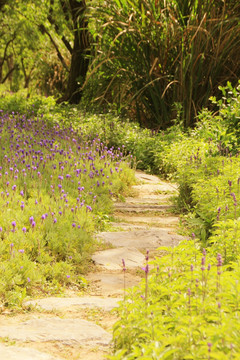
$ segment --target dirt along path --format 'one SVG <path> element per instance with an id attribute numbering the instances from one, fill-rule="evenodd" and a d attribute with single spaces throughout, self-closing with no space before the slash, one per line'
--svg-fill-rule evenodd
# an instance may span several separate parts
<path id="1" fill-rule="evenodd" d="M 117 318 L 116 312 L 114 310 L 123 296 L 123 282 L 122 259 L 126 262 L 126 286 L 130 287 L 137 284 L 141 278 L 141 269 L 144 264 L 146 249 L 153 255 L 159 246 L 175 246 L 184 238 L 177 234 L 179 219 L 175 214 L 169 198 L 178 192 L 176 185 L 162 181 L 157 177 L 136 171 L 136 177 L 139 184 L 133 187 L 134 197 L 128 197 L 124 203 L 116 203 L 114 215 L 115 220 L 112 224 L 112 231 L 97 234 L 98 240 L 109 245 L 109 249 L 97 252 L 93 256 L 95 270 L 88 275 L 89 289 L 87 296 L 77 292 L 69 293 L 67 297 L 53 297 L 29 301 L 24 305 L 27 307 L 31 306 L 32 311 L 12 316 L 0 315 L 0 360 L 58 360 L 63 359 L 70 360 L 99 360 L 106 359 L 111 352 L 112 327 Z"/>

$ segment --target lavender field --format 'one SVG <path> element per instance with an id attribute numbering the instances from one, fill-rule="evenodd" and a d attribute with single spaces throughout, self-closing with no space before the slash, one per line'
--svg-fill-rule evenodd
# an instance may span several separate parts
<path id="1" fill-rule="evenodd" d="M 0 161 L 0 204 L 1 208 L 0 219 L 0 254 L 1 258 L 0 269 L 1 276 L 0 289 L 0 298 L 3 305 L 13 306 L 21 303 L 25 296 L 36 292 L 58 292 L 63 284 L 80 287 L 84 285 L 83 274 L 91 254 L 95 247 L 92 236 L 93 232 L 103 225 L 101 219 L 111 211 L 113 196 L 118 196 L 134 180 L 131 171 L 124 159 L 124 147 L 116 149 L 106 147 L 98 137 L 92 138 L 70 128 L 61 128 L 57 125 L 51 125 L 45 121 L 43 116 L 38 117 L 22 115 L 15 113 L 9 114 L 1 112 L 0 121 L 0 140 L 1 144 Z"/>

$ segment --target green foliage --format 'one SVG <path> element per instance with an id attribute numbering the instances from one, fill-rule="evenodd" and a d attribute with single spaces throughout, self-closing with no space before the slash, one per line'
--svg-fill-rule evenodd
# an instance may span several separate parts
<path id="1" fill-rule="evenodd" d="M 35 107 L 31 103 L 32 99 L 23 103 L 19 111 L 30 110 L 25 114 L 16 113 L 6 114 L 0 109 L 0 132 L 1 136 L 0 169 L 0 254 L 1 266 L 0 299 L 4 306 L 18 306 L 26 296 L 42 291 L 59 291 L 62 286 L 82 286 L 81 274 L 85 273 L 89 264 L 90 256 L 96 247 L 92 234 L 105 225 L 101 219 L 112 211 L 112 199 L 129 193 L 129 187 L 135 180 L 133 173 L 127 164 L 125 155 L 119 150 L 105 146 L 98 136 L 93 137 L 72 128 L 61 126 L 42 115 L 35 116 L 33 112 L 37 112 L 45 107 L 50 112 L 53 99 L 39 99 Z M 2 103 L 17 106 L 19 98 L 15 96 L 11 99 L 7 97 Z"/>
<path id="2" fill-rule="evenodd" d="M 239 206 L 240 184 L 240 165 L 238 135 L 238 127 L 234 128 L 233 124 L 237 121 L 239 102 L 238 89 L 234 89 L 228 84 L 222 100 L 215 100 L 220 110 L 215 114 L 205 109 L 200 112 L 196 128 L 182 134 L 179 126 L 175 126 L 164 135 L 161 141 L 161 152 L 154 154 L 154 165 L 166 173 L 170 172 L 179 185 L 178 206 L 188 212 L 186 217 L 193 239 L 183 241 L 175 248 L 160 248 L 159 256 L 149 263 L 150 273 L 146 271 L 147 263 L 144 268 L 145 276 L 140 285 L 130 290 L 119 308 L 120 320 L 114 325 L 114 354 L 110 357 L 112 360 L 155 359 L 183 360 L 188 359 L 238 359 L 240 355 L 239 328 L 240 272 L 239 264 L 240 236 L 240 210 Z"/>
<path id="3" fill-rule="evenodd" d="M 16 1 L 8 0 L 0 14 L 1 23 L 0 28 L 0 84 L 3 82 L 7 89 L 14 92 L 24 88 L 30 93 L 34 90 L 34 93 L 57 95 L 66 89 L 66 79 L 70 62 L 70 55 L 69 51 L 66 47 L 66 42 L 70 45 L 73 35 L 66 9 L 64 15 L 61 5 L 59 1 Z"/>
<path id="4" fill-rule="evenodd" d="M 215 96 L 210 99 L 214 103 L 218 105 L 219 113 L 219 117 L 223 119 L 227 127 L 227 131 L 229 136 L 229 142 L 231 143 L 237 140 L 238 145 L 240 145 L 240 132 L 239 128 L 240 120 L 240 81 L 239 79 L 238 86 L 234 87 L 232 85 L 229 81 L 226 86 L 219 87 L 222 93 L 222 98 L 217 101 Z"/>
<path id="5" fill-rule="evenodd" d="M 104 2 L 92 1 L 89 13 L 89 22 L 93 17 L 96 22 L 91 28 L 93 35 L 96 40 L 96 50 L 89 73 L 89 96 L 87 100 L 87 107 L 92 97 L 95 96 L 95 103 L 100 103 L 103 109 L 110 107 L 119 112 L 127 112 L 131 118 L 137 119 L 140 124 L 154 128 L 167 128 L 176 116 L 176 108 L 173 104 L 182 104 L 181 119 L 186 127 L 194 124 L 198 111 L 204 106 L 209 105 L 209 97 L 219 95 L 218 85 L 224 86 L 227 81 L 235 83 L 239 76 L 239 4 L 235 2 L 225 2 L 220 5 L 218 1 L 213 0 L 203 1 L 179 1 L 125 0 L 109 0 Z"/>
<path id="6" fill-rule="evenodd" d="M 169 251 L 169 255 L 157 258 L 149 265 L 152 269 L 147 280 L 143 280 L 140 286 L 133 289 L 122 303 L 119 310 L 120 319 L 114 326 L 114 342 L 116 353 L 111 359 L 167 359 L 171 360 L 198 359 L 238 359 L 240 354 L 239 331 L 239 262 L 232 264 L 233 271 L 229 271 L 228 267 L 223 265 L 221 255 L 216 253 L 206 254 L 205 249 L 202 254 L 193 241 L 184 241 L 177 247 L 171 250 L 165 248 L 160 250 Z M 146 285 L 148 295 L 146 300 Z"/>

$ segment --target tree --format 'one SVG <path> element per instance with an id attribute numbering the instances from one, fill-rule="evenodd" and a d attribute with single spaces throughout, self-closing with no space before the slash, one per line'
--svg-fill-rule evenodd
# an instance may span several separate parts
<path id="1" fill-rule="evenodd" d="M 65 94 L 60 101 L 68 101 L 71 103 L 79 103 L 81 99 L 82 95 L 81 84 L 83 84 L 85 80 L 88 68 L 89 63 L 90 45 L 88 27 L 88 23 L 85 16 L 86 6 L 85 0 L 81 1 L 73 0 L 69 0 L 70 9 L 73 25 L 74 38 L 72 51 L 71 54 L 71 65 L 68 80 L 67 89 Z M 65 5 L 63 1 L 61 1 L 62 7 L 65 13 Z"/>
<path id="2" fill-rule="evenodd" d="M 54 91 L 53 87 L 57 88 L 57 80 L 59 85 L 58 90 L 62 91 L 63 95 L 58 102 L 67 101 L 71 103 L 79 103 L 82 96 L 81 86 L 85 80 L 89 62 L 90 45 L 88 27 L 88 23 L 85 16 L 86 4 L 86 0 L 47 0 L 43 2 L 39 0 L 31 1 L 27 1 L 21 0 L 17 2 L 10 0 L 0 0 L 0 9 L 2 13 L 1 17 L 0 34 L 2 29 L 2 35 L 0 41 L 0 74 L 5 82 L 16 68 L 15 76 L 23 87 L 29 87 L 30 82 L 35 78 L 35 85 L 38 84 L 44 93 L 48 94 Z M 7 60 L 10 55 L 13 60 L 13 68 L 7 69 Z M 8 24 L 8 20 L 11 24 L 11 30 Z M 61 80 L 63 83 L 61 87 Z"/>

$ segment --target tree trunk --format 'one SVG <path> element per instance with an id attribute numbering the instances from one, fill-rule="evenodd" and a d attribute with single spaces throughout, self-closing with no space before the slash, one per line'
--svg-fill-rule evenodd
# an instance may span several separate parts
<path id="1" fill-rule="evenodd" d="M 90 52 L 90 45 L 88 29 L 88 24 L 86 19 L 84 15 L 85 13 L 86 5 L 85 0 L 79 2 L 75 0 L 69 0 L 69 1 L 74 29 L 74 43 L 72 51 L 71 64 L 68 81 L 66 93 L 60 101 L 67 101 L 73 104 L 77 104 L 81 101 L 82 93 L 81 87 L 85 80 L 89 64 L 89 60 L 87 56 Z"/>

